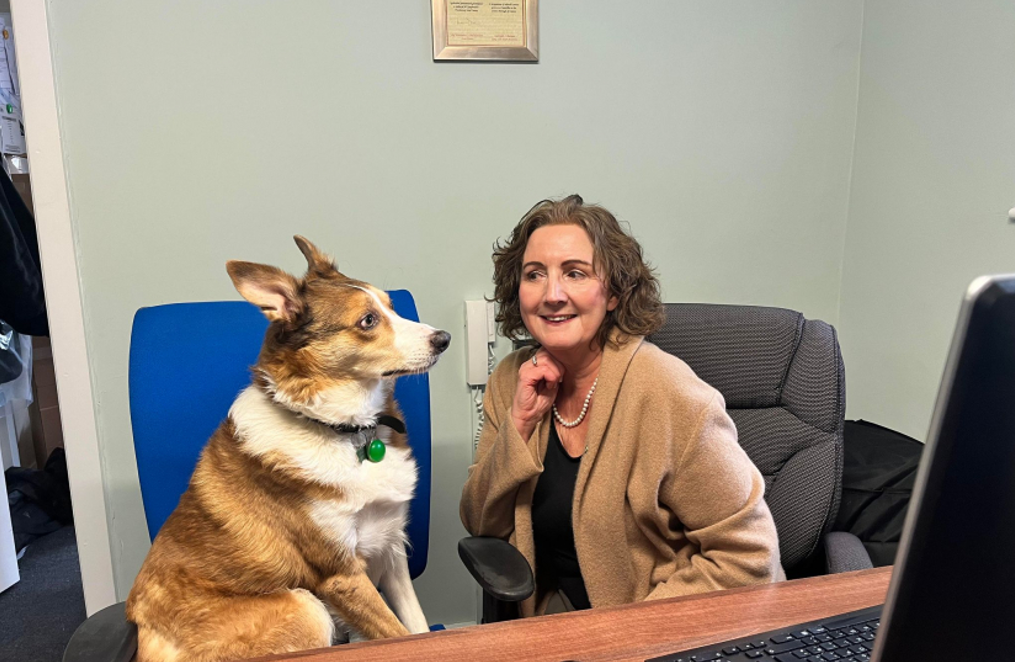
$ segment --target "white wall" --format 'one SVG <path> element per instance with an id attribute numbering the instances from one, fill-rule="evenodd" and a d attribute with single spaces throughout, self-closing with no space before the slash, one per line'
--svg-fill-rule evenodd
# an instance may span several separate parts
<path id="1" fill-rule="evenodd" d="M 537 199 L 576 191 L 627 218 L 661 272 L 667 300 L 778 304 L 836 323 L 855 118 L 862 1 L 798 0 L 744 2 L 561 0 L 541 3 L 540 64 L 434 64 L 431 59 L 429 3 L 223 0 L 178 2 L 49 0 L 51 38 L 99 439 L 101 443 L 117 590 L 124 597 L 148 547 L 134 462 L 127 406 L 127 354 L 131 317 L 138 307 L 174 301 L 237 298 L 222 265 L 231 257 L 272 263 L 297 271 L 304 264 L 290 237 L 302 233 L 335 254 L 343 270 L 383 287 L 412 289 L 424 320 L 457 334 L 451 349 L 432 374 L 435 462 L 430 567 L 416 583 L 429 620 L 453 623 L 475 618 L 475 592 L 454 548 L 462 533 L 456 507 L 470 457 L 471 403 L 464 383 L 463 300 L 490 293 L 490 248 Z"/>
<path id="2" fill-rule="evenodd" d="M 978 0 L 959 3 L 936 3 L 917 0 L 883 0 L 865 3 L 857 133 L 844 266 L 839 330 L 847 373 L 847 417 L 876 421 L 924 441 L 962 295 L 973 278 L 984 273 L 1015 272 L 1015 226 L 1007 222 L 1007 210 L 1015 204 L 1015 17 L 1015 5 L 1009 0 Z"/>

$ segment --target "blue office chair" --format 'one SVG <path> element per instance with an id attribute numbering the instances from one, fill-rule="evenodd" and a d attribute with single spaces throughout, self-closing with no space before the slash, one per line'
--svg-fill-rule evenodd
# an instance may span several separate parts
<path id="1" fill-rule="evenodd" d="M 137 310 L 132 328 L 129 363 L 129 391 L 131 419 L 140 485 L 149 534 L 152 540 L 176 506 L 187 486 L 202 448 L 225 417 L 233 400 L 251 381 L 249 369 L 256 361 L 269 322 L 256 307 L 244 301 L 169 304 Z M 401 376 L 395 384 L 395 397 L 403 413 L 410 445 L 420 471 L 417 488 L 409 510 L 407 561 L 412 579 L 418 577 L 427 566 L 431 464 L 431 426 L 428 375 Z M 136 627 L 124 619 L 125 603 L 117 603 L 93 615 L 75 631 L 65 651 L 64 662 L 129 662 L 136 649 Z M 414 301 L 408 290 L 389 291 L 394 309 L 403 318 L 419 321 Z"/>

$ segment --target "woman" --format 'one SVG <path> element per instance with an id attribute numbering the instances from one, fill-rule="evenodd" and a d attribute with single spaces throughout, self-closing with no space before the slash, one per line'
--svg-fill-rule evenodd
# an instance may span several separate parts
<path id="1" fill-rule="evenodd" d="M 608 606 L 784 579 L 775 527 L 764 497 L 764 479 L 739 446 L 721 394 L 698 378 L 684 362 L 645 341 L 644 336 L 659 329 L 664 319 L 658 283 L 642 256 L 641 248 L 608 211 L 573 195 L 562 200 L 540 202 L 521 219 L 506 243 L 494 246 L 495 299 L 501 305 L 497 319 L 503 334 L 514 339 L 527 331 L 539 346 L 512 352 L 490 376 L 484 403 L 485 419 L 476 459 L 462 493 L 461 517 L 470 534 L 508 538 L 536 570 L 536 594 L 521 605 L 522 615 L 544 614 L 551 597 L 560 591 L 576 608 Z"/>

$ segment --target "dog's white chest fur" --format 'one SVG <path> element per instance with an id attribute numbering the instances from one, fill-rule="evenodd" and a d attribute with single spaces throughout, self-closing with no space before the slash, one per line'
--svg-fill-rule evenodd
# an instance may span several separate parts
<path id="1" fill-rule="evenodd" d="M 383 460 L 378 463 L 362 462 L 357 469 L 350 472 L 354 479 L 354 483 L 343 486 L 343 498 L 317 501 L 310 507 L 311 518 L 326 536 L 336 541 L 344 548 L 368 559 L 400 550 L 404 544 L 408 507 L 416 481 L 416 466 L 407 450 L 389 448 Z"/>
<path id="2" fill-rule="evenodd" d="M 311 516 L 324 535 L 339 544 L 343 549 L 351 551 L 364 558 L 370 559 L 392 553 L 405 542 L 404 532 L 407 510 L 406 503 L 380 502 L 373 502 L 365 506 L 361 510 L 351 512 L 347 504 L 327 501 L 317 501 L 311 508 Z"/>
<path id="3" fill-rule="evenodd" d="M 417 479 L 417 466 L 408 449 L 388 447 L 384 459 L 377 463 L 360 461 L 350 440 L 337 438 L 334 432 L 316 423 L 295 417 L 275 404 L 258 388 L 251 386 L 238 396 L 230 412 L 244 450 L 256 456 L 267 456 L 284 463 L 282 468 L 314 482 L 338 488 L 336 498 L 316 501 L 310 507 L 311 518 L 324 536 L 333 540 L 345 551 L 369 558 L 400 552 L 404 543 L 408 504 L 413 495 Z M 378 438 L 387 441 L 388 430 L 382 426 L 378 430 Z"/>

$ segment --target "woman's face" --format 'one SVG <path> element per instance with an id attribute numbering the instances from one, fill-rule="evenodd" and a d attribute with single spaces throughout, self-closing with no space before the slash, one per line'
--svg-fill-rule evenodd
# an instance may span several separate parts
<path id="1" fill-rule="evenodd" d="M 559 355 L 588 351 L 591 341 L 597 334 L 608 311 L 615 309 L 618 303 L 617 298 L 608 296 L 607 289 L 594 270 L 594 250 L 587 233 L 579 225 L 546 225 L 534 231 L 528 240 L 523 258 L 522 273 L 519 289 L 520 309 L 522 319 L 531 336 L 550 352 Z"/>

